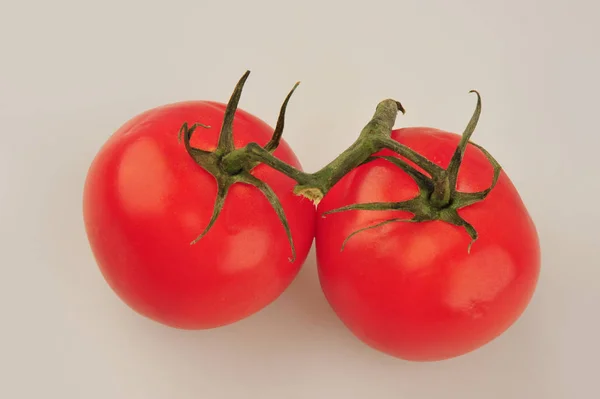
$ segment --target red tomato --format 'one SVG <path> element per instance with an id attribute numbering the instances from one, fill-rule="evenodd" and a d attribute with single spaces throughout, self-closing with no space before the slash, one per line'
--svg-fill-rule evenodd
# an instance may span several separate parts
<path id="1" fill-rule="evenodd" d="M 471 240 L 465 229 L 440 221 L 391 223 L 361 232 L 351 237 L 341 252 L 342 242 L 355 231 L 391 218 L 408 218 L 412 215 L 404 211 L 372 211 L 356 210 L 330 214 L 317 220 L 316 244 L 319 276 L 325 296 L 340 319 L 359 339 L 374 348 L 400 358 L 419 361 L 439 360 L 457 356 L 476 349 L 502 333 L 521 315 L 531 298 L 537 282 L 540 266 L 539 244 L 535 227 L 517 191 L 505 173 L 501 172 L 497 185 L 483 201 L 458 210 L 459 215 L 472 224 L 480 235 L 468 253 L 467 249 Z M 318 207 L 318 214 L 355 203 L 402 201 L 415 197 L 418 192 L 417 184 L 401 169 L 389 162 L 379 159 L 359 167 L 344 177 L 325 197 Z M 447 168 L 461 136 L 429 128 L 406 128 L 393 131 L 392 138 L 420 153 L 441 167 Z M 457 191 L 474 192 L 488 188 L 493 176 L 492 165 L 478 148 L 468 145 L 457 181 Z M 385 151 L 385 155 L 395 155 L 389 151 Z"/>
<path id="2" fill-rule="evenodd" d="M 294 279 L 306 257 L 314 238 L 315 208 L 311 202 L 292 194 L 295 181 L 263 165 L 254 168 L 252 174 L 267 183 L 277 195 L 288 219 L 297 254 L 294 263 L 290 262 L 291 248 L 280 220 L 264 195 L 255 187 L 238 183 L 231 186 L 222 212 L 209 233 L 195 244 L 189 245 L 205 228 L 211 216 L 217 191 L 215 178 L 197 164 L 178 140 L 178 132 L 184 121 L 191 125 L 196 122 L 212 126 L 208 129 L 198 128 L 191 141 L 192 146 L 211 151 L 216 147 L 225 109 L 225 104 L 198 101 L 177 103 L 152 109 L 137 116 L 126 123 L 107 141 L 92 163 L 86 180 L 84 194 L 84 220 L 92 250 L 102 273 L 113 290 L 134 310 L 154 320 L 177 328 L 190 329 L 212 328 L 234 322 L 253 314 L 277 298 Z M 234 144 L 238 149 L 251 141 L 263 145 L 271 138 L 273 131 L 265 122 L 238 108 L 233 124 Z M 299 160 L 283 140 L 274 155 L 299 169 Z"/>

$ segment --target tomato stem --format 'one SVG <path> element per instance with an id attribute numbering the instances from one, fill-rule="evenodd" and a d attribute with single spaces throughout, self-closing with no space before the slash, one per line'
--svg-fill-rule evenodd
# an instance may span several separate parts
<path id="1" fill-rule="evenodd" d="M 331 162 L 312 175 L 312 180 L 307 183 L 301 181 L 294 189 L 295 193 L 307 197 L 317 204 L 330 189 L 342 178 L 351 171 L 369 159 L 371 155 L 379 151 L 383 148 L 383 139 L 390 136 L 395 123 L 398 112 L 405 112 L 403 106 L 396 100 L 388 99 L 380 102 L 377 106 L 373 117 L 362 130 L 356 141 Z"/>
<path id="2" fill-rule="evenodd" d="M 492 183 L 488 189 L 474 193 L 457 193 L 457 178 L 466 148 L 475 129 L 481 113 L 481 98 L 478 92 L 472 90 L 477 96 L 477 105 L 447 168 L 443 168 L 413 150 L 391 138 L 391 134 L 398 112 L 406 113 L 401 103 L 392 99 L 383 100 L 377 105 L 373 117 L 363 128 L 356 141 L 327 165 L 312 174 L 300 170 L 282 161 L 274 155 L 282 137 L 287 106 L 299 83 L 295 84 L 283 102 L 272 137 L 264 147 L 254 142 L 238 149 L 234 147 L 232 126 L 242 90 L 250 72 L 246 71 L 237 84 L 227 105 L 216 150 L 212 153 L 190 146 L 190 139 L 197 127 L 208 127 L 201 124 L 195 124 L 190 127 L 185 122 L 178 133 L 183 139 L 187 152 L 201 167 L 214 176 L 218 184 L 218 191 L 212 216 L 206 228 L 192 243 L 198 242 L 208 232 L 219 216 L 229 189 L 235 183 L 249 184 L 257 188 L 266 196 L 281 222 L 289 239 L 292 253 L 291 260 L 295 259 L 294 246 L 289 225 L 283 209 L 273 190 L 265 183 L 250 173 L 258 164 L 264 164 L 286 175 L 295 181 L 294 193 L 307 198 L 317 204 L 336 183 L 355 168 L 376 158 L 382 158 L 401 168 L 413 178 L 419 187 L 419 194 L 414 198 L 404 202 L 356 204 L 330 211 L 326 214 L 355 210 L 403 210 L 414 214 L 410 219 L 397 218 L 362 229 L 352 234 L 348 239 L 358 232 L 393 222 L 441 220 L 464 228 L 471 238 L 471 245 L 477 238 L 477 233 L 473 227 L 458 215 L 457 210 L 483 200 L 494 187 L 500 175 L 501 168 L 497 161 L 483 148 L 471 143 L 482 151 L 494 168 Z M 399 156 L 372 156 L 384 149 L 389 149 Z M 409 162 L 420 168 L 423 172 L 412 166 Z"/>
<path id="3" fill-rule="evenodd" d="M 221 161 L 223 168 L 227 173 L 234 174 L 245 169 L 251 169 L 259 163 L 264 163 L 293 179 L 298 183 L 294 190 L 296 194 L 306 197 L 317 204 L 330 189 L 342 178 L 352 170 L 369 159 L 371 155 L 386 147 L 392 147 L 402 154 L 427 170 L 433 170 L 438 167 L 422 156 L 407 147 L 398 144 L 390 138 L 391 132 L 398 112 L 404 112 L 402 105 L 397 101 L 389 99 L 379 103 L 371 120 L 363 129 L 355 142 L 331 162 L 315 173 L 309 174 L 292 167 L 277 158 L 269 151 L 270 145 L 274 140 L 278 141 L 281 137 L 287 102 L 295 87 L 284 102 L 278 123 L 281 129 L 276 129 L 270 142 L 263 148 L 255 143 L 250 143 L 246 146 L 226 154 Z"/>

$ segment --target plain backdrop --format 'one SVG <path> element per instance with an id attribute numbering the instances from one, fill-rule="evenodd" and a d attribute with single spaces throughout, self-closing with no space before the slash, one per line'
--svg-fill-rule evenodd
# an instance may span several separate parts
<path id="1" fill-rule="evenodd" d="M 240 399 L 419 398 L 472 399 L 541 398 L 600 398 L 597 381 L 600 327 L 600 197 L 598 108 L 600 57 L 600 7 L 596 1 L 486 1 L 478 0 L 430 1 L 170 1 L 20 1 L 1 0 L 0 9 L 0 398 L 125 399 Z M 484 111 L 473 139 L 495 155 L 517 186 L 539 229 L 543 261 L 538 290 L 522 318 L 500 338 L 469 355 L 437 363 L 408 363 L 374 352 L 353 337 L 330 310 L 319 288 L 313 252 L 295 282 L 277 301 L 253 317 L 221 329 L 200 332 L 178 331 L 140 317 L 123 304 L 104 282 L 91 255 L 83 227 L 81 211 L 82 186 L 90 161 L 108 136 L 128 119 L 148 108 L 175 101 L 194 99 L 227 100 L 235 83 L 247 68 L 252 71 L 239 106 L 274 125 L 282 98 L 298 79 L 302 82 L 289 106 L 285 137 L 310 172 L 325 164 L 353 141 L 381 99 L 392 97 L 402 101 L 407 110 L 396 126 L 426 125 L 460 133 L 467 122 L 475 104 L 471 88 L 482 92 Z"/>

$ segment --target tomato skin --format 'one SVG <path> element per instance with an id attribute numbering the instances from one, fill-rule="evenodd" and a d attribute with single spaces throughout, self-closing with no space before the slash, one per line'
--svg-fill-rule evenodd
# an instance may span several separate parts
<path id="1" fill-rule="evenodd" d="M 294 279 L 306 258 L 314 237 L 315 209 L 311 202 L 292 194 L 293 180 L 263 165 L 256 167 L 252 174 L 269 184 L 280 200 L 290 225 L 297 255 L 293 263 L 289 261 L 291 250 L 283 226 L 268 201 L 257 188 L 237 183 L 231 187 L 222 212 L 208 234 L 194 245 L 189 245 L 205 228 L 211 216 L 217 191 L 215 179 L 194 161 L 178 141 L 177 133 L 184 121 L 190 125 L 197 122 L 209 125 L 209 129 L 198 128 L 191 141 L 192 146 L 206 150 L 215 150 L 225 109 L 225 104 L 203 101 L 191 101 L 166 105 L 146 111 L 127 122 L 110 137 L 92 162 L 84 187 L 83 204 L 84 222 L 93 254 L 105 279 L 122 300 L 138 313 L 164 324 L 181 329 L 205 329 L 229 324 L 249 316 L 275 300 Z M 261 120 L 238 108 L 233 125 L 234 144 L 238 148 L 250 142 L 264 145 L 271 137 L 273 129 Z M 301 164 L 284 140 L 273 154 L 299 169 Z"/>
<path id="2" fill-rule="evenodd" d="M 464 229 L 439 221 L 413 223 L 399 222 L 364 231 L 352 237 L 341 252 L 343 240 L 354 231 L 390 218 L 404 218 L 412 215 L 402 211 L 350 211 L 322 216 L 326 211 L 355 203 L 401 201 L 414 197 L 418 191 L 417 185 L 404 171 L 384 160 L 376 160 L 359 167 L 344 177 L 325 197 L 318 207 L 316 245 L 319 279 L 326 298 L 335 312 L 352 333 L 368 345 L 392 356 L 415 361 L 434 361 L 458 356 L 477 349 L 502 333 L 518 319 L 530 301 L 537 283 L 540 267 L 540 251 L 536 229 L 516 189 L 503 170 L 496 186 L 485 200 L 459 210 L 459 214 L 474 226 L 480 235 L 468 254 L 467 250 L 470 240 Z M 392 138 L 415 150 L 442 167 L 446 168 L 460 139 L 458 135 L 430 128 L 405 128 L 392 131 Z M 457 181 L 458 191 L 471 192 L 486 189 L 492 180 L 493 168 L 479 149 L 468 145 Z"/>

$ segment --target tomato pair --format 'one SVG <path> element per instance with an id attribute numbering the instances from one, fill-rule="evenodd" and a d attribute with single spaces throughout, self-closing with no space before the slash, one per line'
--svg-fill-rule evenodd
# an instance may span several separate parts
<path id="1" fill-rule="evenodd" d="M 474 145 L 467 145 L 449 202 L 463 193 L 484 192 L 497 177 L 494 188 L 486 193 L 483 200 L 458 209 L 455 201 L 435 209 L 436 218 L 453 208 L 466 224 L 423 218 L 414 221 L 415 210 L 409 207 L 371 206 L 367 204 L 402 204 L 420 195 L 427 202 L 428 172 L 411 162 L 415 169 L 402 168 L 388 158 L 405 159 L 390 149 L 399 143 L 419 154 L 440 170 L 449 166 L 462 136 L 428 128 L 394 129 L 386 146 L 346 173 L 306 174 L 288 144 L 280 138 L 287 98 L 275 130 L 256 117 L 236 107 L 243 80 L 228 105 L 209 101 L 180 102 L 151 109 L 129 120 L 108 139 L 91 164 L 84 189 L 84 220 L 92 251 L 106 281 L 125 303 L 142 315 L 169 326 L 185 329 L 205 329 L 226 325 L 252 315 L 276 299 L 292 282 L 305 260 L 315 237 L 319 277 L 325 296 L 340 319 L 362 342 L 389 354 L 410 360 L 436 360 L 460 355 L 481 346 L 503 332 L 520 316 L 532 296 L 539 272 L 540 254 L 535 228 L 517 192 L 505 173 L 494 168 L 486 151 Z M 308 191 L 299 189 L 297 176 L 304 177 L 304 183 L 327 181 L 334 183 L 315 208 Z M 467 228 L 473 228 L 479 236 L 472 246 L 473 236 Z"/>

